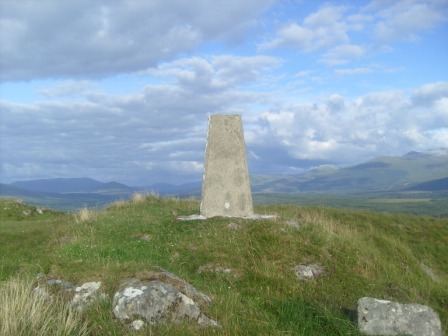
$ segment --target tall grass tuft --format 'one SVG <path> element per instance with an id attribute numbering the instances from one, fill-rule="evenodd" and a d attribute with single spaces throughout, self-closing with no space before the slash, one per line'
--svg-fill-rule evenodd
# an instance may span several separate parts
<path id="1" fill-rule="evenodd" d="M 49 305 L 48 298 L 42 295 L 33 295 L 32 289 L 34 281 L 30 278 L 16 276 L 5 282 L 0 285 L 0 335 L 9 336 L 47 336 L 76 335 L 81 336 L 88 335 L 89 331 L 87 325 L 76 311 L 70 309 L 69 304 L 60 300 L 55 299 Z"/>
<path id="2" fill-rule="evenodd" d="M 87 208 L 83 208 L 78 211 L 79 212 L 75 215 L 75 219 L 77 223 L 81 223 L 86 222 L 93 219 L 95 215 L 95 213 Z"/>
<path id="3" fill-rule="evenodd" d="M 137 193 L 139 192 L 135 193 L 132 196 L 131 202 L 135 204 L 139 203 L 143 203 L 147 198 L 147 194 L 143 193 Z"/>

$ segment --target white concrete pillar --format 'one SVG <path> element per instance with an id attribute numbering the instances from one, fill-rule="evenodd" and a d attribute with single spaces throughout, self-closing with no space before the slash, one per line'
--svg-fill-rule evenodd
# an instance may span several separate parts
<path id="1" fill-rule="evenodd" d="M 237 217 L 248 217 L 253 216 L 253 207 L 244 137 L 241 115 L 210 115 L 209 121 L 206 150 L 205 152 L 204 171 L 202 190 L 202 197 L 200 211 L 201 216 L 208 218 L 216 216 Z"/>

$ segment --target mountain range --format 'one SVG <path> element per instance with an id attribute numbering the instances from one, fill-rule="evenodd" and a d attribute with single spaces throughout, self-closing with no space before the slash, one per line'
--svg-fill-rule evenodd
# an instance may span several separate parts
<path id="1" fill-rule="evenodd" d="M 338 168 L 331 166 L 323 166 L 309 171 L 301 175 L 259 175 L 251 176 L 251 185 L 253 193 L 279 193 L 286 194 L 309 193 L 332 194 L 359 194 L 397 192 L 409 193 L 426 192 L 448 193 L 448 147 L 426 152 L 410 152 L 402 156 L 389 156 L 381 157 L 359 164 L 343 168 Z M 201 190 L 201 181 L 177 185 L 161 183 L 143 187 L 132 187 L 116 182 L 102 182 L 89 178 L 55 178 L 14 182 L 10 184 L 0 184 L 0 197 L 11 197 L 20 198 L 32 204 L 67 210 L 83 207 L 101 207 L 116 200 L 129 198 L 134 192 L 155 192 L 161 195 L 200 196 Z"/>
<path id="2" fill-rule="evenodd" d="M 325 166 L 312 170 L 302 175 L 276 176 L 259 177 L 254 179 L 252 186 L 253 192 L 294 193 L 361 193 L 387 191 L 424 190 L 428 191 L 435 190 L 447 190 L 446 183 L 448 176 L 448 148 L 441 149 L 425 152 L 410 152 L 402 156 L 389 156 L 381 157 L 356 165 L 338 169 L 330 166 Z"/>

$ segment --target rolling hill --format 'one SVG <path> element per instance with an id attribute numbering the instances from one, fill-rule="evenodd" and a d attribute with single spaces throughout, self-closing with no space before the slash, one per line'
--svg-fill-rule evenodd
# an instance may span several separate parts
<path id="1" fill-rule="evenodd" d="M 381 157 L 356 165 L 339 169 L 324 169 L 312 170 L 303 175 L 295 176 L 283 176 L 276 178 L 257 179 L 252 185 L 254 192 L 297 193 L 355 193 L 399 191 L 409 189 L 421 183 L 432 181 L 433 185 L 440 185 L 439 179 L 448 178 L 448 148 L 427 152 L 411 152 L 399 157 Z M 443 185 L 437 190 L 447 190 Z"/>

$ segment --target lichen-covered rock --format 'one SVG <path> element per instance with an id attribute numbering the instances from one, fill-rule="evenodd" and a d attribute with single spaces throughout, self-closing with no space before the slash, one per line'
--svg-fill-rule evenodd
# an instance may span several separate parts
<path id="1" fill-rule="evenodd" d="M 315 278 L 323 272 L 323 267 L 317 264 L 308 264 L 310 265 L 304 264 L 301 264 L 294 266 L 293 269 L 300 280 L 307 280 Z"/>
<path id="2" fill-rule="evenodd" d="M 145 324 L 144 321 L 140 320 L 134 320 L 130 325 L 130 329 L 136 331 L 137 331 L 143 328 Z"/>
<path id="3" fill-rule="evenodd" d="M 61 295 L 71 302 L 72 307 L 80 310 L 86 307 L 97 299 L 105 299 L 105 294 L 100 292 L 101 282 L 89 282 L 77 287 L 70 283 L 57 279 L 43 280 L 42 277 L 39 281 L 39 285 L 33 290 L 33 294 L 41 296 L 51 300 L 56 294 Z"/>
<path id="4" fill-rule="evenodd" d="M 100 292 L 101 282 L 88 282 L 74 289 L 74 296 L 71 302 L 72 306 L 77 309 L 82 309 L 90 304 L 94 301 L 98 299 L 104 299 L 106 298 L 105 294 Z"/>
<path id="5" fill-rule="evenodd" d="M 364 297 L 359 300 L 357 309 L 358 315 L 358 326 L 361 332 L 370 335 L 398 335 L 421 336 L 442 336 L 441 323 L 438 315 L 430 307 L 418 304 L 404 304 L 383 300 L 379 300 L 374 298 Z"/>
<path id="6" fill-rule="evenodd" d="M 47 299 L 52 299 L 55 293 L 63 294 L 71 297 L 76 287 L 70 283 L 57 279 L 44 280 L 43 276 L 38 276 L 39 285 L 33 289 L 33 294 L 41 297 L 45 297 Z"/>
<path id="7" fill-rule="evenodd" d="M 150 324 L 155 325 L 171 323 L 175 324 L 190 320 L 194 321 L 203 326 L 218 326 L 218 323 L 204 315 L 199 304 L 190 297 L 171 284 L 157 280 L 143 281 L 135 279 L 127 280 L 122 283 L 118 292 L 114 295 L 113 304 L 113 312 L 116 318 L 133 326 L 137 324 L 141 328 L 141 323 L 135 321 L 143 320 Z"/>

